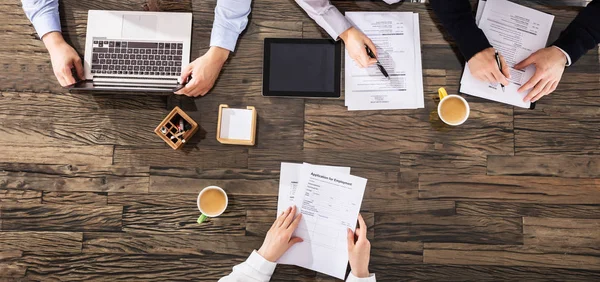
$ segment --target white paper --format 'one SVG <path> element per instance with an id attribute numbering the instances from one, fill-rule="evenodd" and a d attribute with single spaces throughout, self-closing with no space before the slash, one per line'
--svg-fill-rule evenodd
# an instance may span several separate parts
<path id="1" fill-rule="evenodd" d="M 298 182 L 299 180 L 300 171 L 303 165 L 311 165 L 307 163 L 302 164 L 294 163 L 290 163 L 282 162 L 280 170 L 280 177 L 278 197 L 278 206 L 277 213 L 278 215 L 282 212 L 289 207 L 294 204 L 294 200 L 296 196 Z M 340 173 L 346 174 L 350 174 L 351 169 L 350 167 L 328 166 L 317 165 L 313 165 L 318 168 L 326 170 L 326 169 Z"/>
<path id="2" fill-rule="evenodd" d="M 483 31 L 491 45 L 504 57 L 510 69 L 511 79 L 510 84 L 506 86 L 504 92 L 499 84 L 491 84 L 478 80 L 472 76 L 467 63 L 461 81 L 461 92 L 471 95 L 528 109 L 532 103 L 523 101 L 523 99 L 529 91 L 518 93 L 518 89 L 530 79 L 535 74 L 535 66 L 530 66 L 523 70 L 517 70 L 512 67 L 536 51 L 545 47 L 553 22 L 554 16 L 504 0 L 487 0 L 481 16 L 479 26 Z"/>
<path id="3" fill-rule="evenodd" d="M 350 175 L 346 173 L 340 173 L 330 169 L 311 165 L 303 164 L 300 170 L 297 192 L 294 201 L 298 213 L 302 213 L 303 217 L 294 235 L 303 239 L 304 241 L 293 246 L 279 259 L 277 263 L 296 265 L 339 278 L 344 279 L 348 262 L 347 241 L 347 227 L 354 231 L 367 181 L 366 179 Z"/>
<path id="4" fill-rule="evenodd" d="M 221 121 L 220 136 L 222 138 L 228 139 L 245 140 L 251 140 L 252 136 L 252 130 L 253 110 L 243 109 L 223 108 L 222 111 Z"/>
<path id="5" fill-rule="evenodd" d="M 486 0 L 479 0 L 477 8 L 476 17 L 476 23 L 478 26 L 484 9 L 486 4 Z"/>
<path id="6" fill-rule="evenodd" d="M 346 17 L 356 28 L 360 30 L 371 39 L 377 48 L 378 59 L 391 77 L 386 79 L 375 64 L 366 68 L 360 68 L 345 51 L 345 103 L 349 110 L 405 109 L 423 108 L 424 104 L 418 14 L 407 12 L 347 12 Z"/>

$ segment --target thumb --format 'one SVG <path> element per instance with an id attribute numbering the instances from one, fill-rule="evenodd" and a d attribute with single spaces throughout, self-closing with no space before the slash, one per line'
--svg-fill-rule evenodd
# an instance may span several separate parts
<path id="1" fill-rule="evenodd" d="M 288 243 L 288 248 L 292 246 L 297 243 L 303 242 L 303 239 L 299 237 L 293 237 Z"/>
<path id="2" fill-rule="evenodd" d="M 78 80 L 81 80 L 85 79 L 85 75 L 82 63 L 80 59 L 78 60 L 77 60 L 73 63 L 76 70 L 78 76 Z"/>
<path id="3" fill-rule="evenodd" d="M 536 53 L 534 53 L 528 57 L 524 60 L 514 66 L 515 69 L 521 70 L 525 68 L 535 62 L 535 57 Z"/>
<path id="4" fill-rule="evenodd" d="M 347 231 L 347 239 L 348 249 L 349 251 L 353 248 L 355 244 L 354 239 L 354 234 L 350 228 L 348 228 Z"/>
<path id="5" fill-rule="evenodd" d="M 378 56 L 377 53 L 377 49 L 373 42 L 368 38 L 369 37 L 365 38 L 365 43 L 373 53 L 377 59 Z"/>
<path id="6" fill-rule="evenodd" d="M 180 76 L 180 79 L 182 83 L 186 83 L 186 81 L 189 75 L 191 74 L 192 70 L 192 64 L 188 64 L 185 68 L 182 69 L 182 72 Z"/>

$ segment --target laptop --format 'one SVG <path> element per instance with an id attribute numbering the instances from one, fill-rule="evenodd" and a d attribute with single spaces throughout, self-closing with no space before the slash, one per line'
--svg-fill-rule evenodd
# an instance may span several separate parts
<path id="1" fill-rule="evenodd" d="M 157 92 L 167 92 L 172 93 L 174 88 L 178 86 L 178 81 L 182 69 L 189 64 L 191 44 L 192 13 L 154 12 L 89 10 L 88 19 L 84 63 L 85 79 L 71 88 L 77 90 L 107 90 Z"/>

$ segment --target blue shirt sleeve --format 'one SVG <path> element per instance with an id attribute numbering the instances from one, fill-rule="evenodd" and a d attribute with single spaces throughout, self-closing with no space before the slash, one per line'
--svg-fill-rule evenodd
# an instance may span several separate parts
<path id="1" fill-rule="evenodd" d="M 61 31 L 60 19 L 58 7 L 58 0 L 21 0 L 24 12 L 33 25 L 40 38 L 41 38 L 46 34 L 53 31 Z"/>
<path id="2" fill-rule="evenodd" d="M 246 28 L 251 8 L 251 0 L 218 0 L 215 10 L 215 17 L 211 34 L 210 46 L 217 46 L 232 51 L 234 51 L 239 34 Z"/>

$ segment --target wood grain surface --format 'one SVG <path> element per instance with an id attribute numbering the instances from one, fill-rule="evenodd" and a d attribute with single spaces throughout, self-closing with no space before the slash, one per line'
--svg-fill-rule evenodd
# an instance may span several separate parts
<path id="1" fill-rule="evenodd" d="M 371 251 L 370 270 L 382 281 L 600 281 L 600 55 L 596 47 L 566 70 L 556 92 L 541 99 L 535 110 L 524 110 L 464 95 L 471 107 L 470 119 L 460 127 L 448 127 L 437 118 L 437 89 L 445 86 L 449 93 L 458 93 L 464 59 L 428 4 L 410 0 L 389 6 L 382 1 L 333 0 L 340 11 L 412 11 L 420 14 L 425 108 L 420 110 L 348 112 L 342 100 L 262 98 L 263 39 L 268 38 L 330 38 L 293 0 L 253 0 L 250 19 L 210 93 L 202 98 L 148 95 L 144 93 L 70 93 L 57 84 L 47 50 L 22 10 L 20 1 L 0 1 L 0 93 L 0 234 L 0 281 L 217 281 L 260 246 L 276 215 L 281 162 L 299 162 L 352 167 L 352 174 L 369 179 L 360 211 L 367 222 Z M 155 0 L 60 0 L 62 34 L 81 56 L 84 52 L 88 9 L 189 12 L 193 14 L 191 60 L 208 51 L 216 0 L 199 1 Z M 258 116 L 257 142 L 254 147 L 223 145 L 215 140 L 219 105 L 234 107 L 256 106 Z M 179 106 L 201 126 L 198 132 L 180 151 L 174 151 L 152 132 L 174 106 Z M 511 0 L 556 16 L 548 44 L 554 41 L 589 0 Z M 197 192 L 208 185 L 218 185 L 228 192 L 229 204 L 225 213 L 198 226 Z M 331 277 L 291 265 L 278 265 L 271 281 L 340 281 Z"/>

